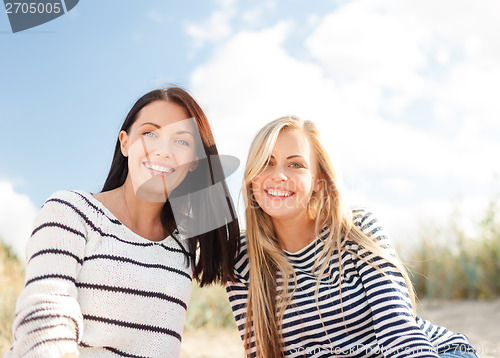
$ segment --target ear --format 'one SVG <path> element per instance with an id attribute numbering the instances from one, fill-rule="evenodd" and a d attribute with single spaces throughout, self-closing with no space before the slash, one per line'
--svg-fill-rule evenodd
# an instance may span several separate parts
<path id="1" fill-rule="evenodd" d="M 121 151 L 124 157 L 128 157 L 128 142 L 129 138 L 127 132 L 126 132 L 122 130 L 119 134 L 119 139 L 120 143 Z"/>
<path id="2" fill-rule="evenodd" d="M 189 170 L 191 172 L 195 171 L 197 168 L 199 163 L 199 159 L 198 156 L 195 156 L 195 158 L 191 164 Z"/>
<path id="3" fill-rule="evenodd" d="M 316 181 L 314 185 L 313 190 L 315 192 L 317 192 L 321 190 L 323 186 L 323 180 L 320 176 L 319 178 L 316 178 Z"/>

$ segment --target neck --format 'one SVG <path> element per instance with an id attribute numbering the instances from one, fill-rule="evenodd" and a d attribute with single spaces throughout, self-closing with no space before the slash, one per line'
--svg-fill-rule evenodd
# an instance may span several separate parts
<path id="1" fill-rule="evenodd" d="M 292 253 L 300 250 L 306 246 L 314 240 L 316 236 L 315 233 L 315 222 L 307 217 L 303 216 L 298 218 L 278 219 L 273 218 L 272 220 L 280 245 L 282 249 Z"/>
<path id="2" fill-rule="evenodd" d="M 140 235 L 155 241 L 163 239 L 166 235 L 166 234 L 161 221 L 161 212 L 165 202 L 151 202 L 143 201 L 137 198 L 132 184 L 127 180 L 120 189 L 123 199 L 129 222 L 126 224 L 132 230 Z"/>

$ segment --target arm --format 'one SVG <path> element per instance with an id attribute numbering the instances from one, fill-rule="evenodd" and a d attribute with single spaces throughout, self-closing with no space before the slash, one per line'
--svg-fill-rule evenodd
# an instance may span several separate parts
<path id="1" fill-rule="evenodd" d="M 248 265 L 248 257 L 245 238 L 243 237 L 241 241 L 241 249 L 236 261 L 234 272 L 235 282 L 226 282 L 226 290 L 231 308 L 239 331 L 240 336 L 244 342 L 245 325 L 248 295 L 249 268 Z"/>
<path id="2" fill-rule="evenodd" d="M 364 258 L 363 260 L 353 255 L 372 313 L 374 328 L 379 346 L 385 357 L 438 357 L 437 352 L 424 333 L 419 327 L 414 316 L 408 288 L 403 278 L 394 265 L 362 247 L 358 247 L 357 255 Z M 393 256 L 393 250 L 379 223 L 371 213 L 365 213 L 360 223 L 360 229 Z M 378 270 L 364 260 L 371 262 L 379 268 Z"/>
<path id="3" fill-rule="evenodd" d="M 76 207 L 67 200 L 71 198 L 71 193 L 63 192 L 48 199 L 36 217 L 32 234 L 27 247 L 27 261 L 25 286 L 18 299 L 16 307 L 16 316 L 13 323 L 13 354 L 17 357 L 51 357 L 58 358 L 69 353 L 78 356 L 77 346 L 83 327 L 83 319 L 77 299 L 76 279 L 83 261 L 86 238 L 85 226 L 82 217 L 75 211 Z"/>
<path id="4" fill-rule="evenodd" d="M 239 264 L 244 262 L 247 263 L 247 258 L 246 256 L 242 258 L 242 261 L 239 261 L 235 270 L 235 282 L 226 282 L 226 290 L 231 308 L 241 337 L 244 341 L 244 335 L 246 316 L 248 293 L 248 268 L 245 264 L 246 277 L 241 275 Z"/>

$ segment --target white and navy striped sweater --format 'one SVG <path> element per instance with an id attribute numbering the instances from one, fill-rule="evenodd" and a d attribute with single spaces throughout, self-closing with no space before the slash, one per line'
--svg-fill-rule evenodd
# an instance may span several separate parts
<path id="1" fill-rule="evenodd" d="M 302 357 L 313 358 L 339 356 L 348 357 L 438 357 L 437 354 L 456 347 L 472 349 L 464 335 L 456 334 L 413 315 L 408 290 L 401 275 L 395 272 L 394 267 L 352 241 L 346 241 L 346 249 L 370 260 L 388 275 L 384 275 L 368 264 L 351 253 L 343 252 L 341 256 L 343 273 L 339 281 L 338 263 L 339 257 L 338 253 L 332 255 L 327 278 L 321 280 L 317 302 L 315 293 L 317 282 L 317 276 L 313 274 L 313 266 L 324 245 L 322 239 L 318 239 L 296 253 L 284 252 L 295 272 L 297 279 L 297 287 L 290 303 L 285 312 L 283 322 L 283 350 L 286 357 Z M 247 304 L 249 273 L 246 239 L 242 237 L 242 249 L 238 258 L 235 271 L 238 282 L 227 284 L 226 289 L 240 334 L 243 339 Z M 353 212 L 355 224 L 371 237 L 389 250 L 393 250 L 377 221 L 371 213 L 359 208 Z M 254 337 L 252 337 L 251 357 L 255 357 Z M 342 291 L 342 312 L 340 300 L 340 287 Z M 292 280 L 289 287 L 295 287 Z M 321 317 L 318 312 L 317 303 L 321 312 Z M 277 288 L 281 287 L 279 278 Z"/>
<path id="2" fill-rule="evenodd" d="M 46 201 L 35 220 L 34 229 L 27 247 L 27 263 L 25 287 L 17 301 L 16 314 L 13 326 L 14 344 L 5 357 L 58 358 L 68 352 L 79 352 L 80 357 L 158 357 L 179 357 L 182 331 L 192 287 L 192 267 L 187 261 L 178 243 L 170 236 L 159 242 L 152 242 L 134 233 L 120 222 L 98 201 L 90 193 L 79 191 L 63 191 L 55 194 Z"/>

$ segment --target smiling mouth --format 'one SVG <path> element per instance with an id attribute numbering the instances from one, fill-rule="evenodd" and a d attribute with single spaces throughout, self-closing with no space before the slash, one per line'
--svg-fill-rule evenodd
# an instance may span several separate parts
<path id="1" fill-rule="evenodd" d="M 291 191 L 280 189 L 273 189 L 269 188 L 264 190 L 269 196 L 274 197 L 280 197 L 284 198 L 289 197 L 295 194 L 293 191 Z"/>
<path id="2" fill-rule="evenodd" d="M 146 168 L 150 170 L 150 172 L 154 175 L 168 175 L 176 171 L 174 170 L 176 169 L 169 167 L 165 166 L 151 163 L 150 162 L 147 162 L 143 163 Z"/>

